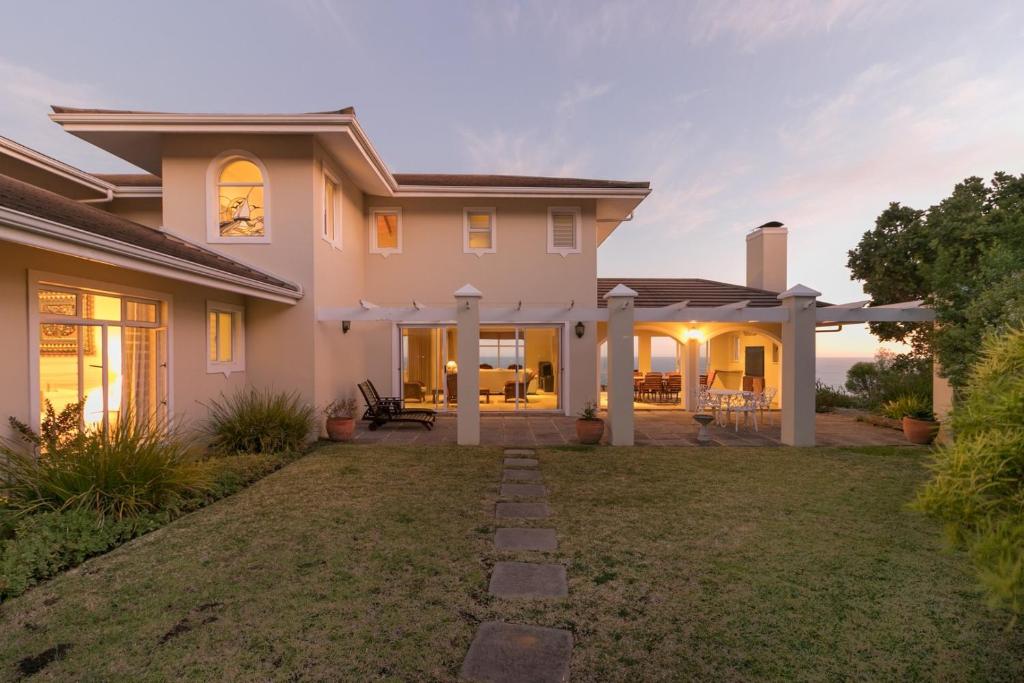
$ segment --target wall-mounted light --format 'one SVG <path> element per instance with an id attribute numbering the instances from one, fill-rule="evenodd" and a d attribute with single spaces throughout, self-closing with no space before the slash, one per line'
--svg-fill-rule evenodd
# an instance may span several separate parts
<path id="1" fill-rule="evenodd" d="M 578 338 L 582 339 L 585 333 L 585 327 L 584 322 L 580 321 L 575 324 L 575 333 Z"/>
<path id="2" fill-rule="evenodd" d="M 343 320 L 341 323 L 341 327 L 343 334 L 347 334 L 351 327 L 351 321 Z"/>
<path id="3" fill-rule="evenodd" d="M 449 374 L 457 372 L 457 363 L 453 360 L 449 360 L 446 364 L 446 369 Z"/>
<path id="4" fill-rule="evenodd" d="M 702 336 L 700 330 L 694 327 L 690 327 L 687 331 L 686 335 L 687 339 L 695 340 L 699 342 Z"/>

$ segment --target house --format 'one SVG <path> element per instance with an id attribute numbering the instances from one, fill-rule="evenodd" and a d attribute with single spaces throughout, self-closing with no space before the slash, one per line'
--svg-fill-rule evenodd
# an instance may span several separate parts
<path id="1" fill-rule="evenodd" d="M 0 305 L 4 322 L 1 412 L 36 424 L 46 400 L 58 407 L 84 398 L 87 423 L 108 424 L 126 409 L 189 423 L 205 413 L 204 402 L 248 385 L 293 391 L 317 406 L 347 394 L 365 377 L 408 402 L 458 414 L 460 444 L 479 441 L 480 412 L 573 413 L 602 396 L 600 358 L 607 347 L 607 401 L 614 442 L 632 443 L 633 365 L 649 370 L 652 337 L 675 339 L 684 385 L 682 407 L 695 408 L 701 349 L 724 386 L 739 388 L 749 375 L 778 390 L 785 441 L 813 444 L 814 331 L 818 326 L 871 319 L 926 319 L 930 312 L 910 304 L 885 311 L 819 304 L 812 289 L 787 287 L 785 226 L 772 222 L 747 235 L 747 283 L 743 286 L 689 279 L 609 279 L 597 277 L 597 250 L 652 192 L 647 182 L 493 175 L 401 174 L 388 170 L 351 109 L 305 114 L 189 114 L 54 107 L 51 117 L 64 130 L 138 167 L 145 173 L 108 175 L 85 172 L 6 139 L 0 139 Z"/>

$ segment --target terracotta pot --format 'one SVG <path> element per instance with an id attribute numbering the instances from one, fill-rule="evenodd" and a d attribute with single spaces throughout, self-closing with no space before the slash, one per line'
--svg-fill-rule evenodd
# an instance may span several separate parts
<path id="1" fill-rule="evenodd" d="M 338 442 L 351 440 L 354 430 L 355 419 L 351 417 L 336 417 L 326 419 L 326 430 L 330 440 Z"/>
<path id="2" fill-rule="evenodd" d="M 604 431 L 604 423 L 602 419 L 596 419 L 590 420 L 578 419 L 576 422 L 576 430 L 578 439 L 581 444 L 599 444 Z"/>
<path id="3" fill-rule="evenodd" d="M 935 421 L 918 419 L 907 416 L 902 418 L 902 426 L 903 432 L 907 440 L 912 443 L 922 445 L 930 444 L 935 438 L 939 430 L 939 423 Z"/>

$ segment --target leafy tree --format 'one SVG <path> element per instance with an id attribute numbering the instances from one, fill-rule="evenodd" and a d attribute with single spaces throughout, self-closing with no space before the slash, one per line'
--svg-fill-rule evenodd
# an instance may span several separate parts
<path id="1" fill-rule="evenodd" d="M 877 218 L 874 230 L 865 233 L 857 247 L 849 253 L 848 265 L 854 278 L 862 280 L 875 305 L 922 298 L 936 309 L 938 325 L 906 323 L 871 323 L 871 331 L 882 339 L 909 343 L 918 357 L 937 355 L 945 374 L 957 390 L 964 388 L 970 368 L 977 358 L 982 338 L 1009 329 L 1024 321 L 1024 177 L 997 172 L 989 184 L 974 176 L 956 185 L 951 195 L 924 212 L 894 202 Z"/>

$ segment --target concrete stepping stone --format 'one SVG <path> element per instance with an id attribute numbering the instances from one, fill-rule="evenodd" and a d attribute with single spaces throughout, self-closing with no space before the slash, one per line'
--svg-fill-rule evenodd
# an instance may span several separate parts
<path id="1" fill-rule="evenodd" d="M 538 460 L 531 458 L 512 458 L 506 457 L 504 460 L 504 467 L 536 467 L 538 464 Z"/>
<path id="2" fill-rule="evenodd" d="M 519 469 L 507 469 L 503 471 L 503 481 L 540 481 L 542 478 L 542 474 L 539 470 Z"/>
<path id="3" fill-rule="evenodd" d="M 504 455 L 509 456 L 531 456 L 535 455 L 536 451 L 534 449 L 524 448 L 508 448 L 504 450 Z"/>
<path id="4" fill-rule="evenodd" d="M 495 509 L 495 517 L 501 519 L 543 519 L 550 516 L 550 510 L 546 502 L 497 502 Z"/>
<path id="5" fill-rule="evenodd" d="M 479 627 L 462 666 L 460 678 L 472 681 L 495 683 L 517 683 L 524 682 L 547 683 L 563 683 L 569 680 L 570 663 L 573 640 L 572 633 L 566 630 L 496 622 L 484 622 Z"/>
<path id="6" fill-rule="evenodd" d="M 489 587 L 490 594 L 500 598 L 522 598 L 529 599 L 566 597 L 568 592 L 565 567 L 560 564 L 545 564 L 521 562 L 498 562 L 492 571 Z"/>
<path id="7" fill-rule="evenodd" d="M 530 497 L 544 497 L 548 494 L 546 488 L 543 484 L 519 483 L 503 483 L 500 487 L 500 496 L 507 496 Z"/>
<path id="8" fill-rule="evenodd" d="M 496 532 L 494 541 L 496 549 L 500 551 L 557 551 L 557 537 L 554 529 L 538 528 L 498 528 Z"/>

